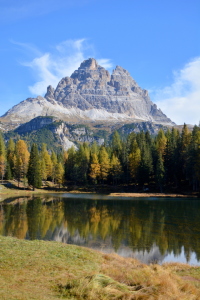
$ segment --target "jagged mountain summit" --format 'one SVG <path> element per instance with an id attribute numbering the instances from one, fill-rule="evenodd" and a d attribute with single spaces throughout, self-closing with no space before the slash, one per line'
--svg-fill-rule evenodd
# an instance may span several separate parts
<path id="1" fill-rule="evenodd" d="M 99 65 L 95 59 L 89 58 L 81 63 L 80 67 L 69 77 L 62 78 L 55 90 L 52 86 L 48 86 L 46 95 L 43 97 L 39 96 L 36 98 L 29 98 L 16 105 L 0 118 L 0 121 L 7 122 L 12 120 L 12 123 L 17 125 L 28 121 L 38 116 L 55 116 L 62 120 L 70 122 L 112 121 L 123 122 L 127 122 L 150 121 L 158 124 L 175 125 L 150 99 L 146 90 L 140 88 L 135 81 L 126 70 L 119 66 L 114 69 L 111 75 L 108 71 Z"/>

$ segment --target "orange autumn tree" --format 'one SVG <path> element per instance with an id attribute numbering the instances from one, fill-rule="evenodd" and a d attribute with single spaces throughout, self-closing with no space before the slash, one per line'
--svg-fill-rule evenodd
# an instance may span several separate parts
<path id="1" fill-rule="evenodd" d="M 18 186 L 21 179 L 21 178 L 25 178 L 27 171 L 29 160 L 30 155 L 26 142 L 22 140 L 18 140 L 16 143 L 15 150 L 15 159 L 14 164 L 15 172 L 15 176 L 18 181 Z"/>
<path id="2" fill-rule="evenodd" d="M 42 179 L 46 181 L 48 179 L 52 177 L 52 171 L 53 163 L 51 159 L 51 157 L 47 149 L 46 143 L 45 145 L 43 142 L 42 146 L 41 157 L 41 163 Z"/>

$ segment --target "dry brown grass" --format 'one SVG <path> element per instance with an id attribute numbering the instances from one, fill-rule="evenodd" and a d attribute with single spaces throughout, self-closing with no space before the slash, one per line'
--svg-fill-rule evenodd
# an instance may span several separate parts
<path id="1" fill-rule="evenodd" d="M 200 299 L 200 268 L 190 266 L 181 264 L 166 264 L 162 266 L 154 264 L 147 266 L 133 259 L 126 259 L 114 254 L 110 255 L 104 254 L 84 248 L 55 242 L 33 241 L 18 240 L 13 238 L 0 237 L 0 299 L 10 300 L 47 299 L 68 299 L 109 300 L 141 300 L 145 299 L 160 300 L 196 300 Z"/>
<path id="2" fill-rule="evenodd" d="M 180 269 L 183 273 L 183 270 L 191 274 L 195 269 L 199 279 L 200 277 L 200 268 L 195 268 L 188 265 L 178 264 L 166 264 L 162 266 L 154 264 L 150 265 L 150 266 L 138 263 L 136 260 L 130 259 L 125 259 L 116 255 L 109 256 L 105 255 L 104 258 L 107 261 L 102 266 L 103 273 L 113 278 L 117 281 L 125 284 L 130 287 L 133 287 L 137 292 L 131 299 L 183 299 L 187 300 L 194 299 L 200 299 L 200 291 L 196 285 L 196 280 L 192 277 L 190 282 L 186 281 L 184 277 L 180 276 Z"/>

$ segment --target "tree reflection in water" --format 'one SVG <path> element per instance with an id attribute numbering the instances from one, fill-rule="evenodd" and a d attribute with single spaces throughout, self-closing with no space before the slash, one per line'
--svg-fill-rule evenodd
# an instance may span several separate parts
<path id="1" fill-rule="evenodd" d="M 196 256 L 196 260 L 200 261 L 200 224 L 199 220 L 200 208 L 200 202 L 197 200 L 187 199 L 181 200 L 174 199 L 150 200 L 146 198 L 137 200 L 104 200 L 76 199 L 53 197 L 34 197 L 29 202 L 25 196 L 21 202 L 16 201 L 12 204 L 5 204 L 0 206 L 0 234 L 7 236 L 14 236 L 21 239 L 35 239 L 54 240 L 86 246 L 109 252 L 115 251 L 125 255 L 130 255 L 134 256 L 134 253 L 150 253 L 156 249 L 159 249 L 157 256 L 163 257 L 167 254 L 171 253 L 175 256 L 180 256 L 183 250 L 188 262 L 193 251 Z"/>

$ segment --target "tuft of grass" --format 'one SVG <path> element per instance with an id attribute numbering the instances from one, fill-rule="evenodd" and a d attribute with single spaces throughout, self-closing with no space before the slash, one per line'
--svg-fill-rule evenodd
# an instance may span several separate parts
<path id="1" fill-rule="evenodd" d="M 72 245 L 68 245 L 56 242 L 34 241 L 20 240 L 13 238 L 0 236 L 0 299 L 19 300 L 24 300 L 35 299 L 39 300 L 54 299 L 64 299 L 79 300 L 83 299 L 92 300 L 141 300 L 145 299 L 166 300 L 170 299 L 195 300 L 200 299 L 200 290 L 199 286 L 200 278 L 200 268 L 181 264 L 165 264 L 162 266 L 154 264 L 148 266 L 133 259 L 123 258 L 115 254 L 109 255 L 85 248 Z"/>

